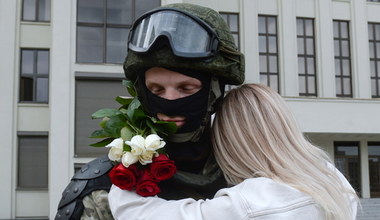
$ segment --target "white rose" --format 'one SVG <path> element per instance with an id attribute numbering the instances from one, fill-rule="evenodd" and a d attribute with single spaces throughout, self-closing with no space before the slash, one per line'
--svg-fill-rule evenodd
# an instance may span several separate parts
<path id="1" fill-rule="evenodd" d="M 139 155 L 138 159 L 141 164 L 144 165 L 149 164 L 147 163 L 152 163 L 152 160 L 153 156 L 157 153 L 153 151 L 145 151 L 143 154 Z"/>
<path id="2" fill-rule="evenodd" d="M 134 155 L 141 155 L 144 151 L 145 153 L 145 140 L 141 135 L 137 135 L 133 137 L 132 138 L 130 141 L 125 141 L 126 144 L 130 146 L 131 146 L 131 153 Z"/>
<path id="3" fill-rule="evenodd" d="M 155 151 L 165 146 L 166 143 L 156 134 L 150 134 L 152 135 L 148 135 L 145 140 L 145 149 L 149 151 Z"/>
<path id="4" fill-rule="evenodd" d="M 108 155 L 108 156 L 110 160 L 120 162 L 120 160 L 123 154 L 123 140 L 122 138 L 119 138 L 115 139 L 109 144 L 105 147 L 109 147 L 110 149 Z"/>
<path id="5" fill-rule="evenodd" d="M 135 163 L 139 160 L 138 156 L 133 155 L 131 152 L 125 152 L 122 157 L 121 161 L 122 163 L 125 167 L 130 167 L 128 166 Z"/>

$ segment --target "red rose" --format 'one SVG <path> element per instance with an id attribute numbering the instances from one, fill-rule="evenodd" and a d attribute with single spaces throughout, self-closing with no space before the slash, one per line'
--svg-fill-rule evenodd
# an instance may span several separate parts
<path id="1" fill-rule="evenodd" d="M 135 165 L 131 165 L 127 168 L 122 164 L 121 163 L 111 168 L 113 169 L 109 172 L 109 176 L 110 178 L 112 183 L 120 188 L 120 189 L 129 190 L 131 191 L 136 184 L 137 167 Z"/>
<path id="2" fill-rule="evenodd" d="M 159 192 L 160 194 L 160 189 L 155 181 L 151 175 L 150 171 L 147 169 L 145 169 L 136 186 L 136 193 L 140 195 L 145 197 L 148 196 L 153 196 L 158 194 Z"/>
<path id="3" fill-rule="evenodd" d="M 160 181 L 168 179 L 172 177 L 176 172 L 176 167 L 173 160 L 170 160 L 165 154 L 161 154 L 157 157 L 154 157 L 151 164 L 150 165 L 150 169 L 152 177 L 157 181 Z"/>

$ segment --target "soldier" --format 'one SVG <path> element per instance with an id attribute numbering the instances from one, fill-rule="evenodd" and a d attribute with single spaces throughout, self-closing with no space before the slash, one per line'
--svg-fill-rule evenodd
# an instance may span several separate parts
<path id="1" fill-rule="evenodd" d="M 146 110 L 150 115 L 161 120 L 175 122 L 178 127 L 177 132 L 169 136 L 165 148 L 171 159 L 175 161 L 177 172 L 172 179 L 160 183 L 161 192 L 159 196 L 166 199 L 176 199 L 191 197 L 196 199 L 203 198 L 212 198 L 217 190 L 226 186 L 225 180 L 212 155 L 209 131 L 211 122 L 211 116 L 224 95 L 224 88 L 226 84 L 237 85 L 244 81 L 244 55 L 238 51 L 228 27 L 221 16 L 213 9 L 190 4 L 182 3 L 163 6 L 148 12 L 136 20 L 130 32 L 128 43 L 128 54 L 124 63 L 124 70 L 127 79 L 135 82 L 139 99 Z M 87 164 L 80 170 L 74 176 L 64 192 L 58 208 L 56 219 L 113 219 L 108 206 L 107 196 L 111 183 L 106 173 L 113 167 L 106 155 Z"/>

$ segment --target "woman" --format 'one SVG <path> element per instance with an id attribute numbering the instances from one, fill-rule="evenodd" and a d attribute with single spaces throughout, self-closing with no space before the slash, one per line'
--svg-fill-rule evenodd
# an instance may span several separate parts
<path id="1" fill-rule="evenodd" d="M 221 107 L 217 113 L 213 126 L 213 142 L 215 157 L 224 174 L 226 180 L 234 187 L 219 190 L 212 200 L 201 200 L 187 199 L 167 201 L 157 197 L 141 197 L 130 191 L 125 191 L 113 186 L 110 193 L 109 198 L 112 213 L 116 219 L 261 219 L 306 219 L 310 220 L 329 219 L 340 220 L 355 219 L 358 200 L 355 192 L 345 178 L 331 163 L 326 153 L 306 140 L 298 127 L 282 97 L 268 87 L 257 84 L 247 84 L 230 91 L 225 98 Z"/>

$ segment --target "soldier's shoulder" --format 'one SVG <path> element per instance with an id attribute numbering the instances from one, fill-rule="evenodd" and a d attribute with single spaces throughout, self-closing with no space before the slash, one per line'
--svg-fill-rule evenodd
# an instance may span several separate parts
<path id="1" fill-rule="evenodd" d="M 70 182 L 63 192 L 61 199 L 58 206 L 58 211 L 55 219 L 70 219 L 74 215 L 78 215 L 80 216 L 83 211 L 83 206 L 82 201 L 83 197 L 92 192 L 96 190 L 105 190 L 109 191 L 112 184 L 107 174 L 113 166 L 107 155 L 99 157 L 82 166 L 80 170 L 78 170 L 72 178 Z"/>

